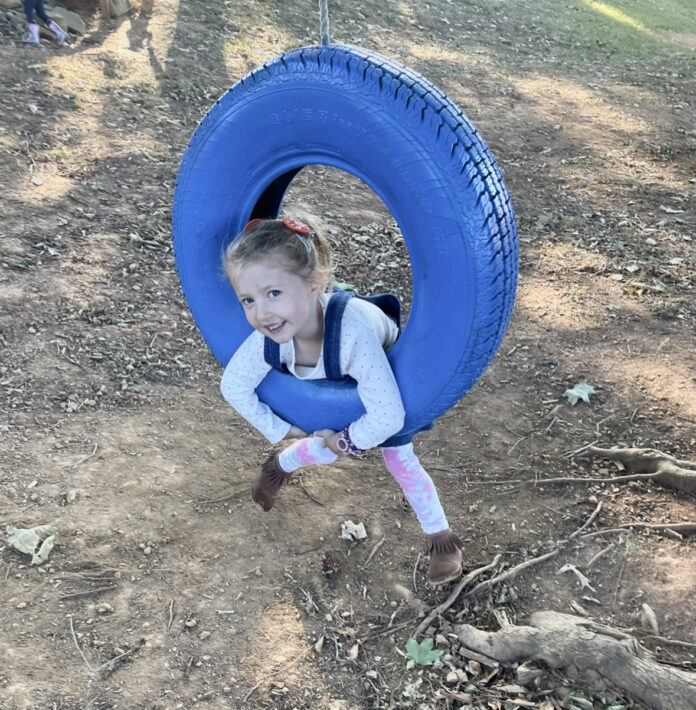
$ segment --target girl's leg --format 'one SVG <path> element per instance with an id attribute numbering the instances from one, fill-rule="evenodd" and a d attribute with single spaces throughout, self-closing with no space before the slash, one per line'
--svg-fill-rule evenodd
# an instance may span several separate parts
<path id="1" fill-rule="evenodd" d="M 278 455 L 280 467 L 288 474 L 293 472 L 303 466 L 318 464 L 328 464 L 332 463 L 337 459 L 337 455 L 329 449 L 322 446 L 323 441 L 322 437 L 308 437 L 300 440 L 285 449 Z"/>
<path id="2" fill-rule="evenodd" d="M 266 511 L 271 510 L 281 488 L 290 478 L 293 472 L 302 466 L 333 463 L 338 457 L 331 450 L 323 447 L 323 437 L 307 437 L 293 444 L 280 453 L 273 455 L 261 466 L 261 470 L 252 486 L 252 499 Z"/>
<path id="3" fill-rule="evenodd" d="M 382 449 L 386 467 L 402 488 L 428 538 L 428 551 L 430 555 L 428 578 L 433 584 L 440 584 L 457 578 L 462 572 L 461 542 L 454 532 L 450 529 L 436 490 L 431 478 L 423 468 L 413 450 L 412 443 L 403 446 Z"/>
<path id="4" fill-rule="evenodd" d="M 418 458 L 413 450 L 413 444 L 407 444 L 399 447 L 385 448 L 382 451 L 386 467 L 402 488 L 407 499 L 414 510 L 424 532 L 429 535 L 438 533 L 449 528 L 447 520 L 432 479 L 422 467 Z"/>

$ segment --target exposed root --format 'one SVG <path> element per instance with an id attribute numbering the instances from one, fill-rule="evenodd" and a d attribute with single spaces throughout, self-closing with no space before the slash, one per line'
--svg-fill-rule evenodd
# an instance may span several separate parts
<path id="1" fill-rule="evenodd" d="M 653 479 L 668 487 L 692 494 L 696 494 L 696 462 L 676 459 L 672 456 L 654 449 L 642 448 L 614 448 L 608 449 L 591 446 L 586 450 L 586 455 L 620 461 L 631 474 L 654 474 Z"/>
<path id="2" fill-rule="evenodd" d="M 502 663 L 517 663 L 538 660 L 555 669 L 569 669 L 573 675 L 580 674 L 587 688 L 600 689 L 605 683 L 622 689 L 654 710 L 693 710 L 696 693 L 696 674 L 658 664 L 635 638 L 623 632 L 574 616 L 551 611 L 543 611 L 531 615 L 530 626 L 509 626 L 498 632 L 485 632 L 468 625 L 459 627 L 459 639 L 466 648 L 486 655 Z"/>

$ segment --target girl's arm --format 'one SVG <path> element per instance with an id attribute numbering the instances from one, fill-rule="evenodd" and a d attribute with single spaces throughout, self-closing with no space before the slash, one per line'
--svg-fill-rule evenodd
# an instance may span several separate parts
<path id="1" fill-rule="evenodd" d="M 342 371 L 356 380 L 358 394 L 367 413 L 348 426 L 351 440 L 355 446 L 361 449 L 369 449 L 378 445 L 402 429 L 404 422 L 405 413 L 399 389 L 383 348 L 374 331 L 346 310 L 342 327 L 341 359 Z"/>
<path id="2" fill-rule="evenodd" d="M 277 415 L 265 404 L 260 401 L 255 390 L 271 369 L 264 359 L 263 335 L 255 330 L 244 342 L 231 358 L 224 371 L 221 382 L 221 392 L 230 405 L 245 419 L 272 443 L 276 443 L 286 438 L 301 436 L 305 433 L 292 426 Z"/>

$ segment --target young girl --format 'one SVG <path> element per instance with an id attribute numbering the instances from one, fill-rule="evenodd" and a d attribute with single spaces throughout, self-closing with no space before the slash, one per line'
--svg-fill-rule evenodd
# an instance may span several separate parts
<path id="1" fill-rule="evenodd" d="M 224 269 L 254 331 L 242 344 L 226 366 L 221 383 L 222 394 L 237 411 L 273 444 L 285 439 L 303 437 L 278 454 L 271 456 L 263 465 L 252 487 L 252 499 L 269 512 L 282 486 L 291 478 L 292 473 L 302 466 L 333 463 L 339 456 L 356 455 L 378 446 L 400 431 L 404 422 L 404 410 L 399 390 L 385 353 L 399 337 L 397 324 L 374 304 L 359 298 L 349 298 L 341 317 L 339 358 L 341 374 L 354 378 L 365 413 L 341 432 L 325 429 L 310 436 L 278 416 L 256 396 L 255 390 L 271 369 L 265 357 L 265 342 L 276 343 L 280 361 L 295 378 L 318 379 L 326 377 L 323 349 L 325 317 L 331 295 L 325 291 L 332 280 L 332 260 L 328 243 L 311 225 L 288 217 L 276 220 L 252 220 L 241 235 L 227 247 L 223 260 Z M 461 542 L 449 526 L 432 480 L 420 464 L 410 443 L 399 446 L 381 447 L 387 469 L 401 486 L 427 537 L 430 559 L 428 579 L 437 585 L 457 578 L 462 572 Z"/>
<path id="2" fill-rule="evenodd" d="M 24 0 L 24 9 L 28 24 L 28 35 L 23 41 L 29 44 L 39 44 L 39 25 L 35 23 L 34 15 L 35 11 L 38 16 L 49 28 L 56 36 L 58 45 L 62 46 L 69 35 L 55 22 L 46 14 L 42 0 Z"/>

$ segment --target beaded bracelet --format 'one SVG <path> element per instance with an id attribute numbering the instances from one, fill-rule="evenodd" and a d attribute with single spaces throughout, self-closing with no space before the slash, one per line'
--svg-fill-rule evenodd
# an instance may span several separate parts
<path id="1" fill-rule="evenodd" d="M 341 432 L 337 438 L 336 443 L 339 450 L 345 454 L 349 453 L 355 456 L 363 455 L 364 451 L 355 446 L 350 438 L 349 429 L 349 425 L 347 425 Z"/>

